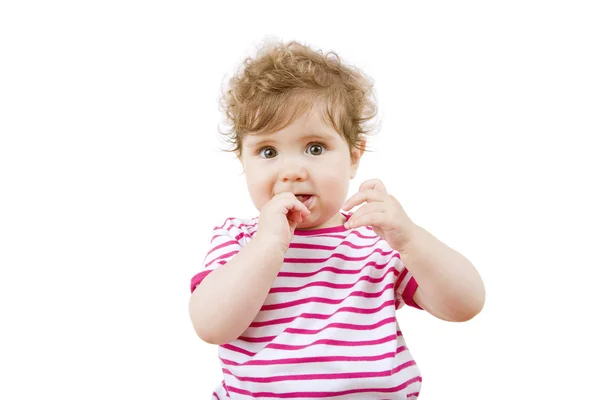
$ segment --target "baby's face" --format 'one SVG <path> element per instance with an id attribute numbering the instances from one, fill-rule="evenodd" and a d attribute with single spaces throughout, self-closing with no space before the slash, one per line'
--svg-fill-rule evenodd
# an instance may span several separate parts
<path id="1" fill-rule="evenodd" d="M 248 134 L 242 140 L 241 161 L 243 165 L 249 192 L 253 202 L 259 211 L 274 195 L 284 192 L 293 192 L 312 212 L 298 227 L 299 229 L 316 228 L 323 228 L 342 224 L 345 220 L 339 212 L 348 194 L 349 180 L 355 176 L 358 163 L 352 164 L 349 147 L 345 139 L 323 121 L 320 111 L 314 110 L 301 116 L 285 128 L 272 133 Z M 358 161 L 360 157 L 358 150 L 353 150 Z"/>

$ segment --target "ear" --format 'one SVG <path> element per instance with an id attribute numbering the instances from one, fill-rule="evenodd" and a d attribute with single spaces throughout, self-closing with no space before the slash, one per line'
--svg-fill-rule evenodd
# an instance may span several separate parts
<path id="1" fill-rule="evenodd" d="M 351 173 L 350 178 L 353 179 L 356 175 L 359 165 L 361 158 L 364 153 L 366 145 L 366 140 L 363 139 L 358 141 L 351 151 Z"/>

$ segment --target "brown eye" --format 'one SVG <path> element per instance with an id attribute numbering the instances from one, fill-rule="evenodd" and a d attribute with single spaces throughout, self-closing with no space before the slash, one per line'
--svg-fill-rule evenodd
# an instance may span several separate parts
<path id="1" fill-rule="evenodd" d="M 274 148 L 270 147 L 265 147 L 259 151 L 259 155 L 263 158 L 272 158 L 276 156 L 277 154 L 276 150 Z"/>
<path id="2" fill-rule="evenodd" d="M 312 155 L 319 155 L 323 154 L 325 150 L 323 146 L 319 144 L 311 144 L 307 149 L 309 154 Z"/>

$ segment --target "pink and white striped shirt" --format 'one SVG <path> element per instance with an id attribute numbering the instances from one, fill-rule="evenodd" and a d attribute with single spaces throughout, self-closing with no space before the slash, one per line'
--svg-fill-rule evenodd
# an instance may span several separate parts
<path id="1" fill-rule="evenodd" d="M 421 374 L 406 345 L 396 319 L 396 310 L 405 304 L 419 308 L 412 300 L 417 284 L 397 253 L 369 227 L 348 230 L 341 226 L 321 229 L 296 231 L 285 257 L 283 265 L 257 317 L 239 339 L 218 347 L 224 379 L 212 395 L 212 399 L 354 399 L 417 399 L 421 384 Z M 204 262 L 205 270 L 192 278 L 191 287 L 192 292 L 206 275 L 235 256 L 257 231 L 258 218 L 248 220 L 229 217 L 222 226 L 215 228 L 210 249 Z"/>

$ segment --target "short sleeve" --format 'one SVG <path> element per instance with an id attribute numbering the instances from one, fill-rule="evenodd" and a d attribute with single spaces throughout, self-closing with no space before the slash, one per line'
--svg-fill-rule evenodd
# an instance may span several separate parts
<path id="1" fill-rule="evenodd" d="M 208 252 L 203 261 L 203 270 L 192 277 L 190 289 L 193 293 L 195 289 L 208 274 L 231 260 L 241 249 L 250 235 L 244 231 L 234 219 L 227 219 L 223 225 L 214 228 Z"/>
<path id="2" fill-rule="evenodd" d="M 399 309 L 405 305 L 407 305 L 419 309 L 423 309 L 414 302 L 413 297 L 418 287 L 418 283 L 407 268 L 405 266 L 398 253 L 398 257 L 394 257 L 395 266 L 398 273 L 395 284 L 395 296 L 396 300 L 395 304 L 397 309 Z"/>

